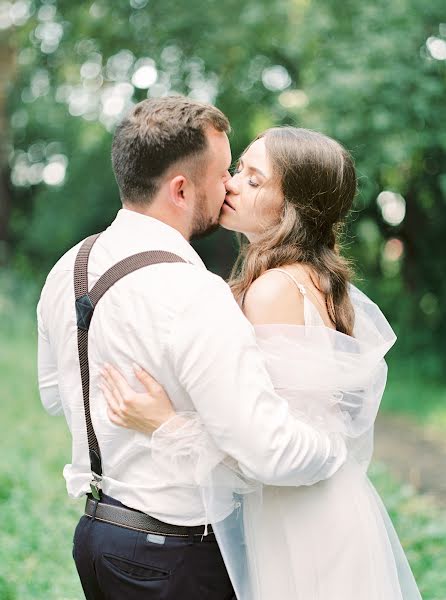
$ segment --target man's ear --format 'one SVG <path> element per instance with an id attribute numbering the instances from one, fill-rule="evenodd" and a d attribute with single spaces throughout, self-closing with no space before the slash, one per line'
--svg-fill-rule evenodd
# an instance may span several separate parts
<path id="1" fill-rule="evenodd" d="M 183 209 L 187 208 L 186 193 L 186 189 L 188 185 L 188 181 L 183 175 L 178 175 L 172 179 L 169 183 L 169 196 L 173 204 L 178 208 Z"/>

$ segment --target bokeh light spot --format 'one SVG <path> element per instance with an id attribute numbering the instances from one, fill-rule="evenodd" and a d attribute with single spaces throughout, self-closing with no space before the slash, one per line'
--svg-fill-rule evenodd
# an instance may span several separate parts
<path id="1" fill-rule="evenodd" d="M 437 60 L 446 60 L 446 41 L 440 38 L 434 37 L 429 37 L 426 43 L 427 48 L 431 57 Z"/>
<path id="2" fill-rule="evenodd" d="M 285 108 L 303 108 L 307 106 L 309 102 L 309 99 L 306 93 L 302 90 L 286 90 L 280 94 L 278 99 L 280 104 Z"/>
<path id="3" fill-rule="evenodd" d="M 138 67 L 132 77 L 132 84 L 136 87 L 140 89 L 147 89 L 156 82 L 158 75 L 157 71 L 154 65 L 148 64 Z"/>
<path id="4" fill-rule="evenodd" d="M 383 219 L 390 225 L 395 226 L 399 225 L 404 220 L 406 212 L 406 203 L 404 198 L 399 194 L 389 191 L 382 191 L 377 198 L 377 203 L 381 210 Z"/>
<path id="5" fill-rule="evenodd" d="M 66 173 L 67 163 L 67 158 L 63 155 L 54 155 L 50 160 L 49 164 L 44 167 L 42 175 L 44 182 L 48 185 L 61 185 L 64 181 Z"/>
<path id="6" fill-rule="evenodd" d="M 400 239 L 396 238 L 392 238 L 387 241 L 384 247 L 384 256 L 386 260 L 393 261 L 391 262 L 400 260 L 402 256 L 404 251 L 404 247 L 403 243 Z"/>
<path id="7" fill-rule="evenodd" d="M 274 65 L 263 70 L 262 75 L 262 80 L 263 84 L 268 90 L 273 91 L 281 91 L 285 89 L 290 86 L 291 82 L 291 78 L 287 70 L 283 66 L 279 65 Z"/>

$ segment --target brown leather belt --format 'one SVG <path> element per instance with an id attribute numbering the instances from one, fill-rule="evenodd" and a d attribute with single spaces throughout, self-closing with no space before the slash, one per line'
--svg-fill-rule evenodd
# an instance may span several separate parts
<path id="1" fill-rule="evenodd" d="M 86 502 L 85 511 L 85 515 L 95 519 L 122 527 L 143 532 L 167 536 L 173 536 L 188 537 L 191 535 L 204 535 L 205 525 L 193 526 L 182 526 L 165 523 L 154 518 L 144 513 L 132 509 L 106 504 L 102 502 L 98 502 L 89 497 Z M 213 534 L 212 526 L 208 525 L 208 534 Z"/>

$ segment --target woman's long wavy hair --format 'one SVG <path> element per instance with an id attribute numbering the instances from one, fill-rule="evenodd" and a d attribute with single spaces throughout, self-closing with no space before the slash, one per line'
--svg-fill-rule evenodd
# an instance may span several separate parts
<path id="1" fill-rule="evenodd" d="M 292 127 L 276 127 L 267 130 L 255 139 L 264 139 L 267 155 L 271 165 L 274 179 L 283 196 L 283 206 L 274 226 L 269 226 L 253 243 L 242 243 L 239 255 L 232 271 L 229 284 L 236 299 L 241 305 L 247 290 L 254 281 L 269 269 L 301 262 L 311 268 L 313 284 L 325 295 L 328 314 L 337 331 L 353 336 L 354 311 L 348 295 L 348 285 L 353 273 L 349 261 L 340 255 L 338 239 L 343 222 L 351 207 L 357 190 L 357 180 L 352 158 L 343 146 L 327 136 L 310 130 Z"/>

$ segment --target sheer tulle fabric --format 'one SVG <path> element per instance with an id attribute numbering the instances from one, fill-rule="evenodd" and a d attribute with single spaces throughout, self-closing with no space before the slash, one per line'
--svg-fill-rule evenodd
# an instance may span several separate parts
<path id="1" fill-rule="evenodd" d="M 153 457 L 177 485 L 199 486 L 207 516 L 216 533 L 238 600 L 417 600 L 421 597 L 395 531 L 380 499 L 367 477 L 367 470 L 373 451 L 373 426 L 386 382 L 387 370 L 383 357 L 395 341 L 395 335 L 379 308 L 355 287 L 351 286 L 350 295 L 355 311 L 354 338 L 325 327 L 316 309 L 304 296 L 305 326 L 265 325 L 256 327 L 256 336 L 277 392 L 288 401 L 290 410 L 296 417 L 328 432 L 343 432 L 349 449 L 347 462 L 331 479 L 295 487 L 266 486 L 241 476 L 235 461 L 220 451 L 205 430 L 196 412 L 181 413 L 155 432 L 152 439 Z M 234 508 L 228 516 L 228 505 Z"/>

